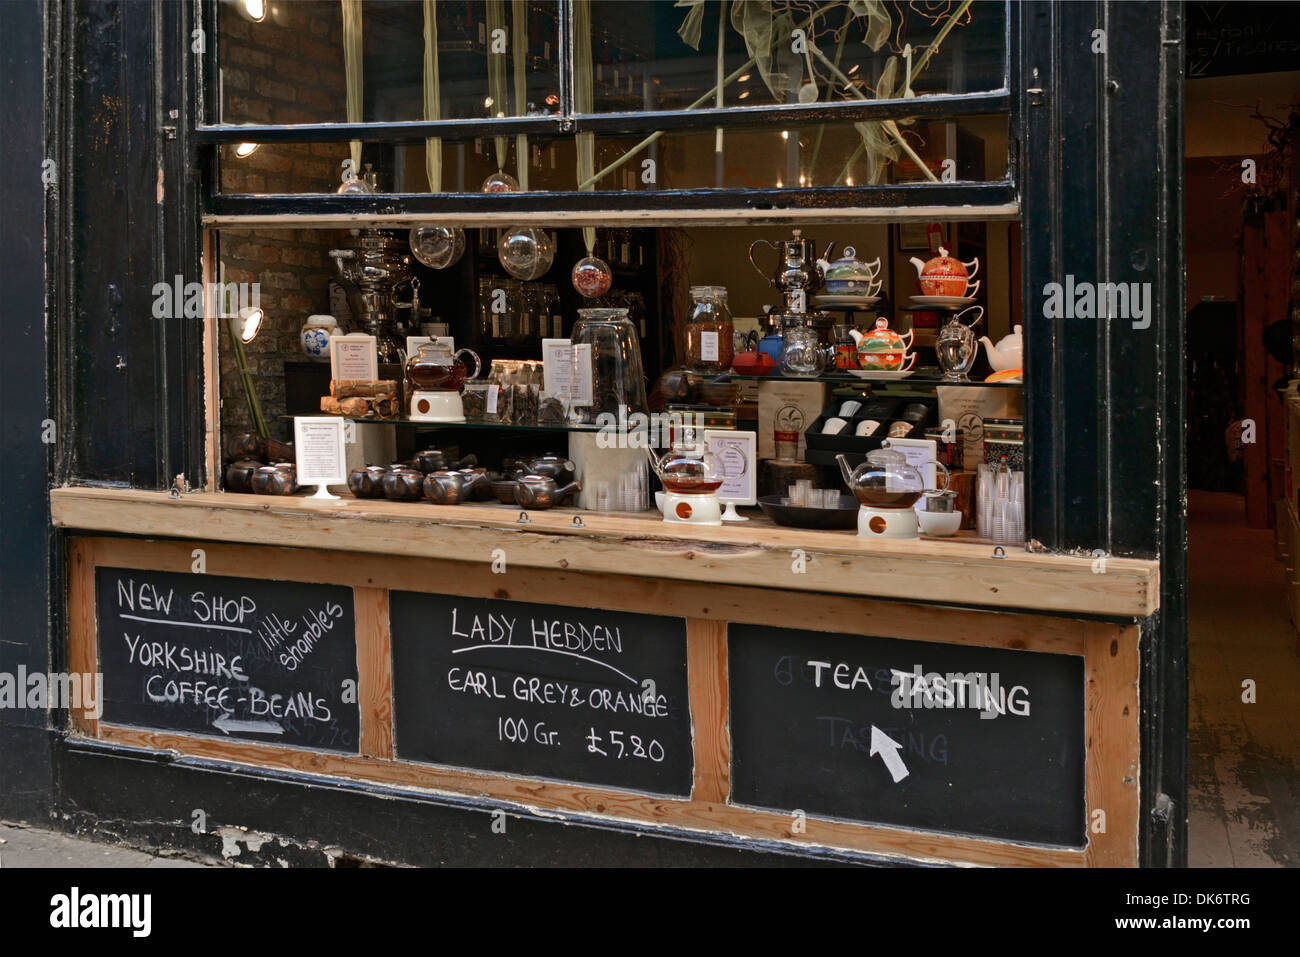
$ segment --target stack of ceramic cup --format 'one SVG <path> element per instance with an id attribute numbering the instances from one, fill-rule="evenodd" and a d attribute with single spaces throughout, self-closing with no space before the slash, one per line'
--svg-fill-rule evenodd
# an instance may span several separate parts
<path id="1" fill-rule="evenodd" d="M 1024 471 L 1012 471 L 1002 466 L 982 463 L 978 466 L 977 489 L 977 533 L 982 538 L 989 539 L 999 544 L 1024 544 Z"/>

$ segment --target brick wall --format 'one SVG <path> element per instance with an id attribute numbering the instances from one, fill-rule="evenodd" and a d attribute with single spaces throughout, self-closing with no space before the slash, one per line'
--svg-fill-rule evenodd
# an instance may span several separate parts
<path id="1" fill-rule="evenodd" d="M 338 2 L 277 3 L 264 23 L 249 22 L 230 4 L 220 3 L 218 45 L 224 98 L 223 122 L 299 123 L 344 120 L 345 106 L 340 14 Z M 245 347 L 252 380 L 272 436 L 291 439 L 291 425 L 280 418 L 285 410 L 283 362 L 303 359 L 298 334 L 307 315 L 330 312 L 328 283 L 334 268 L 327 251 L 342 245 L 343 233 L 332 230 L 224 230 L 219 235 L 219 254 L 227 282 L 260 283 L 260 302 L 267 318 L 258 337 Z M 234 193 L 330 192 L 339 184 L 340 162 L 349 155 L 347 143 L 262 145 L 248 157 L 238 158 L 231 147 L 221 152 L 221 190 Z M 221 427 L 223 437 L 252 427 L 226 330 L 220 330 Z"/>

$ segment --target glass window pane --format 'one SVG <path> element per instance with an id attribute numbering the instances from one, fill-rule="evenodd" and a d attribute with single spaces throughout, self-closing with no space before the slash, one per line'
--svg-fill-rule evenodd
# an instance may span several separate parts
<path id="1" fill-rule="evenodd" d="M 1005 116 L 899 121 L 895 133 L 883 126 L 847 123 L 746 129 L 666 132 L 647 146 L 641 134 L 598 136 L 593 141 L 595 190 L 645 192 L 688 189 L 761 189 L 916 182 L 932 178 L 960 183 L 999 181 L 1007 176 L 1007 120 Z M 504 165 L 498 168 L 496 143 L 492 137 L 442 145 L 442 192 L 454 193 L 481 192 L 486 179 L 501 170 L 533 191 L 573 191 L 579 187 L 574 137 L 504 137 Z M 347 142 L 306 144 L 264 144 L 246 156 L 235 145 L 221 148 L 221 186 L 224 193 L 332 193 L 339 187 L 342 162 L 349 154 Z M 430 191 L 425 144 L 405 146 L 366 144 L 361 157 L 381 192 L 422 193 Z M 522 146 L 526 169 L 517 163 Z"/>
<path id="2" fill-rule="evenodd" d="M 218 16 L 219 114 L 209 120 L 226 123 L 298 123 L 407 121 L 553 113 L 559 111 L 558 6 L 556 0 L 437 2 L 437 72 L 430 71 L 429 99 L 437 104 L 436 116 L 426 116 L 424 4 L 407 0 L 363 0 L 360 4 L 360 114 L 349 117 L 345 28 L 340 0 L 294 0 L 267 5 L 263 21 L 250 21 L 241 2 L 220 2 Z M 436 77 L 438 97 L 431 91 Z"/>
<path id="3" fill-rule="evenodd" d="M 602 190 L 696 189 L 713 188 L 758 189 L 881 184 L 943 179 L 948 168 L 953 182 L 984 182 L 1004 179 L 1007 166 L 1007 119 L 1000 116 L 901 122 L 889 131 L 881 124 L 835 124 L 727 130 L 668 133 L 634 154 L 631 160 L 603 177 L 595 188 Z M 609 136 L 596 139 L 596 171 L 607 170 L 641 142 L 638 136 Z"/>
<path id="4" fill-rule="evenodd" d="M 998 1 L 975 2 L 962 12 L 960 3 L 929 0 L 845 4 L 780 0 L 726 3 L 725 13 L 721 1 L 629 3 L 624 0 L 592 0 L 589 36 L 592 64 L 584 74 L 582 54 L 588 36 L 581 18 L 575 22 L 575 99 L 582 104 L 584 82 L 589 82 L 595 112 L 679 109 L 720 106 L 747 106 L 903 96 L 906 88 L 917 94 L 982 92 L 1002 88 L 1005 81 L 1006 7 Z M 716 97 L 719 69 L 724 80 L 721 104 Z"/>

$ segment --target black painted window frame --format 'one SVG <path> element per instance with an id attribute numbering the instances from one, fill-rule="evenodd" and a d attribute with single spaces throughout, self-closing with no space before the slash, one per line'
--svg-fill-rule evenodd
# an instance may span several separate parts
<path id="1" fill-rule="evenodd" d="M 840 209 L 855 213 L 884 208 L 901 221 L 915 207 L 919 218 L 936 219 L 935 207 L 952 207 L 955 218 L 972 218 L 969 208 L 1003 211 L 987 218 L 1016 218 L 1004 211 L 1020 204 L 1017 145 L 1021 139 L 1018 72 L 1019 12 L 1010 0 L 1004 0 L 1003 85 L 997 90 L 960 94 L 927 94 L 916 98 L 768 106 L 580 114 L 569 109 L 572 63 L 570 52 L 574 0 L 560 0 L 561 113 L 557 115 L 426 121 L 287 124 L 222 124 L 205 122 L 216 90 L 220 39 L 217 22 L 218 0 L 191 0 L 195 19 L 205 38 L 200 75 L 195 77 L 189 115 L 195 120 L 188 132 L 204 175 L 202 215 L 206 221 L 228 224 L 242 217 L 360 215 L 364 216 L 439 215 L 442 222 L 453 223 L 457 215 L 503 215 L 560 210 L 570 213 L 656 213 L 753 210 L 796 221 L 802 213 Z M 647 134 L 657 131 L 711 131 L 718 127 L 730 129 L 910 118 L 954 119 L 974 115 L 1008 116 L 1008 158 L 1006 175 L 998 181 L 944 183 L 916 182 L 870 186 L 797 186 L 759 190 L 736 188 L 630 191 L 560 191 L 496 194 L 461 193 L 311 194 L 227 194 L 219 191 L 219 146 L 251 142 L 262 144 L 349 141 L 395 145 L 422 143 L 429 136 L 451 144 L 496 136 L 570 137 L 579 133 Z"/>

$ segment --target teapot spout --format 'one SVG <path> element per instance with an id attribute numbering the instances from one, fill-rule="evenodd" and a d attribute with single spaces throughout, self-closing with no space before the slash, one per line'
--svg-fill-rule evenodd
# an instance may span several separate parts
<path id="1" fill-rule="evenodd" d="M 661 467 L 659 459 L 654 450 L 648 445 L 644 447 L 652 469 L 657 476 L 662 479 L 664 474 Z"/>
<path id="2" fill-rule="evenodd" d="M 1006 367 L 1006 363 L 1001 356 L 993 342 L 986 336 L 982 336 L 979 341 L 984 347 L 990 366 L 996 371 L 1001 371 Z"/>
<path id="3" fill-rule="evenodd" d="M 853 473 L 849 465 L 846 457 L 842 453 L 836 455 L 836 460 L 839 466 L 846 485 L 851 490 L 852 488 L 852 477 Z"/>
<path id="4" fill-rule="evenodd" d="M 574 480 L 558 490 L 555 495 L 555 501 L 560 502 L 572 493 L 581 492 L 582 486 L 580 480 Z"/>
<path id="5" fill-rule="evenodd" d="M 925 262 L 916 257 L 910 257 L 909 261 L 916 268 L 918 277 L 922 277 L 925 265 Z"/>

